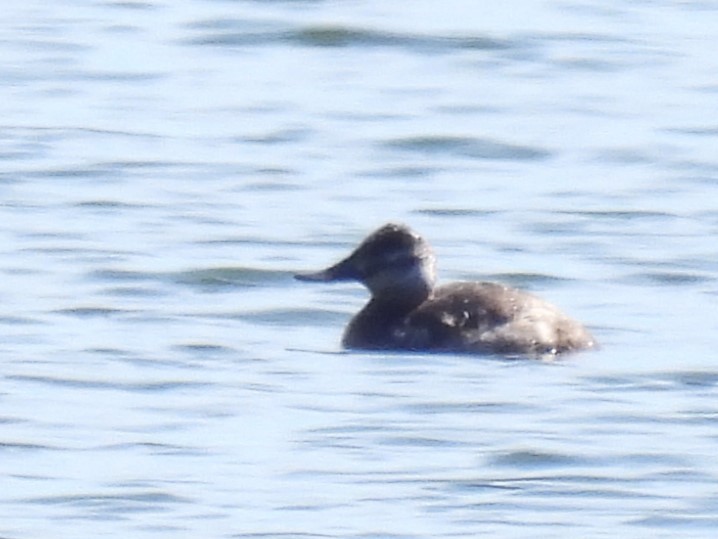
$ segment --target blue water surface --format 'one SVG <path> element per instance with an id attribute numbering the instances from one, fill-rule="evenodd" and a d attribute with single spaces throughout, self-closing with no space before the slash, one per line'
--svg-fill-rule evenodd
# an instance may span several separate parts
<path id="1" fill-rule="evenodd" d="M 387 2 L 215 0 L 26 2 L 5 5 L 0 43 L 0 319 L 4 333 L 0 349 L 0 537 L 11 539 L 46 537 L 418 538 L 423 537 L 714 537 L 718 522 L 718 242 L 718 7 L 706 1 Z M 426 237 L 437 251 L 441 279 L 499 280 L 540 294 L 589 325 L 602 349 L 553 362 L 466 356 L 345 352 L 338 346 L 343 328 L 368 296 L 357 284 L 314 286 L 292 280 L 294 271 L 319 269 L 347 254 L 366 234 L 387 221 L 406 222 Z"/>

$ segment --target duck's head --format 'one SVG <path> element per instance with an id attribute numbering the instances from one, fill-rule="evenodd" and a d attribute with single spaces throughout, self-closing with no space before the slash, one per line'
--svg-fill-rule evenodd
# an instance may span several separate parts
<path id="1" fill-rule="evenodd" d="M 328 282 L 354 280 L 361 282 L 369 289 L 374 297 L 392 299 L 418 297 L 422 300 L 429 296 L 435 281 L 435 258 L 429 245 L 423 238 L 404 225 L 388 224 L 383 226 L 369 236 L 346 258 L 324 270 L 315 273 L 299 274 L 295 276 L 298 280 Z"/>

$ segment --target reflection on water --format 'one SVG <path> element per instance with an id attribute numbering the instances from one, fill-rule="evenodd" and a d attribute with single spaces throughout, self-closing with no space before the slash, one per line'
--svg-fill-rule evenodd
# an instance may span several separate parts
<path id="1" fill-rule="evenodd" d="M 13 538 L 55 535 L 149 537 L 188 536 L 271 537 L 582 536 L 713 537 L 716 524 L 716 352 L 716 162 L 714 6 L 699 2 L 601 5 L 516 3 L 481 8 L 461 0 L 439 8 L 430 3 L 214 2 L 120 2 L 50 6 L 32 1 L 8 6 L 5 15 L 2 116 L 0 127 L 2 386 L 0 393 L 0 471 L 3 483 L 0 536 Z M 338 347 L 343 327 L 366 299 L 365 290 L 350 284 L 319 288 L 295 286 L 293 272 L 325 266 L 386 221 L 405 221 L 428 238 L 437 251 L 442 279 L 495 279 L 540 293 L 589 325 L 603 344 L 602 350 L 551 363 L 456 356 L 348 353 Z"/>

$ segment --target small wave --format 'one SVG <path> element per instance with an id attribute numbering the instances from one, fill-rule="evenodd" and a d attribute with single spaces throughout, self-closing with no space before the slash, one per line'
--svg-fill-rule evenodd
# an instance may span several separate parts
<path id="1" fill-rule="evenodd" d="M 233 47 L 267 45 L 281 43 L 311 47 L 331 48 L 356 47 L 402 48 L 425 52 L 441 52 L 453 50 L 504 50 L 516 47 L 515 43 L 487 36 L 462 36 L 428 35 L 375 30 L 341 25 L 312 25 L 296 28 L 281 28 L 274 25 L 252 23 L 244 21 L 224 21 L 207 21 L 192 25 L 189 30 L 200 30 L 203 34 L 185 41 L 189 45 Z"/>
<path id="2" fill-rule="evenodd" d="M 718 372 L 710 371 L 689 370 L 685 371 L 678 371 L 666 374 L 661 378 L 663 379 L 684 387 L 713 387 L 718 386 Z"/>
<path id="3" fill-rule="evenodd" d="M 535 160 L 548 158 L 551 154 L 548 150 L 530 146 L 515 145 L 487 139 L 456 136 L 434 136 L 428 135 L 399 138 L 386 141 L 382 144 L 389 149 L 419 153 L 456 156 L 490 160 Z"/>
<path id="4" fill-rule="evenodd" d="M 143 280 L 153 277 L 150 273 L 128 270 L 108 269 L 104 269 L 102 270 L 94 270 L 90 275 L 99 280 L 118 281 L 136 281 Z"/>
<path id="5" fill-rule="evenodd" d="M 325 25 L 327 26 L 311 26 L 294 32 L 291 41 L 311 46 L 330 47 L 359 46 L 397 47 L 438 51 L 448 49 L 464 49 L 497 50 L 509 48 L 508 42 L 485 37 L 456 37 L 423 35 L 386 32 L 341 26 Z"/>
<path id="6" fill-rule="evenodd" d="M 292 128 L 290 129 L 282 129 L 266 133 L 261 135 L 257 135 L 239 138 L 239 142 L 246 142 L 250 143 L 268 145 L 292 143 L 293 142 L 300 142 L 308 138 L 312 132 L 310 129 L 298 128 Z"/>
<path id="7" fill-rule="evenodd" d="M 121 209 L 143 209 L 149 207 L 143 204 L 136 204 L 124 202 L 116 200 L 102 199 L 90 200 L 80 201 L 73 204 L 74 207 L 84 209 L 114 210 Z"/>
<path id="8" fill-rule="evenodd" d="M 148 511 L 146 504 L 151 503 L 158 504 L 181 503 L 189 503 L 188 499 L 162 492 L 152 491 L 145 492 L 123 493 L 110 494 L 106 493 L 91 494 L 93 493 L 68 495 L 48 496 L 27 499 L 25 502 L 46 505 L 64 505 L 100 507 L 105 507 L 110 508 L 119 505 L 126 506 L 130 504 L 134 505 L 141 504 L 142 508 L 138 507 L 138 510 Z M 129 508 L 125 506 L 122 510 L 126 513 Z M 157 510 L 161 510 L 158 506 Z"/>
<path id="9" fill-rule="evenodd" d="M 225 346 L 205 343 L 193 343 L 189 344 L 179 345 L 174 348 L 181 350 L 192 352 L 210 353 L 214 354 L 221 353 L 234 353 L 233 349 Z"/>
<path id="10" fill-rule="evenodd" d="M 0 443 L 0 452 L 5 451 L 13 452 L 26 451 L 34 451 L 55 450 L 62 449 L 57 447 L 44 444 L 40 444 L 20 442 L 9 442 L 5 441 Z"/>
<path id="11" fill-rule="evenodd" d="M 40 320 L 27 317 L 15 316 L 0 316 L 0 322 L 4 325 L 16 325 L 21 326 L 30 325 L 34 325 L 43 324 Z"/>
<path id="12" fill-rule="evenodd" d="M 99 280 L 111 282 L 123 282 L 158 281 L 173 284 L 178 284 L 212 290 L 237 287 L 242 288 L 259 286 L 284 282 L 291 283 L 291 273 L 286 271 L 245 267 L 216 267 L 185 270 L 173 272 L 148 272 L 110 268 L 92 271 L 91 276 Z"/>
<path id="13" fill-rule="evenodd" d="M 523 468 L 540 468 L 557 467 L 574 466 L 582 463 L 583 459 L 568 455 L 531 450 L 518 450 L 495 456 L 491 460 L 494 465 Z"/>
<path id="14" fill-rule="evenodd" d="M 422 209 L 414 210 L 413 213 L 437 217 L 482 217 L 497 214 L 501 212 L 494 210 L 481 210 L 469 208 L 424 208 Z"/>
<path id="15" fill-rule="evenodd" d="M 471 445 L 465 442 L 454 440 L 442 439 L 433 437 L 415 436 L 389 436 L 387 437 L 382 437 L 379 441 L 380 444 L 392 446 L 420 447 L 427 448 L 442 448 L 466 446 Z"/>
<path id="16" fill-rule="evenodd" d="M 106 307 L 97 307 L 86 306 L 82 307 L 75 307 L 57 310 L 56 313 L 72 316 L 81 317 L 107 317 L 130 313 L 132 311 L 121 309 Z"/>
<path id="17" fill-rule="evenodd" d="M 664 211 L 646 210 L 591 210 L 583 209 L 579 211 L 575 210 L 558 210 L 554 213 L 561 215 L 566 215 L 584 217 L 590 217 L 598 219 L 631 220 L 662 220 L 668 218 L 676 218 L 676 214 Z"/>
<path id="18" fill-rule="evenodd" d="M 536 285 L 549 285 L 553 286 L 575 282 L 575 279 L 549 274 L 530 272 L 513 272 L 509 273 L 495 273 L 487 276 L 487 280 L 503 282 L 522 288 L 529 288 Z"/>
<path id="19" fill-rule="evenodd" d="M 182 389 L 204 387 L 208 386 L 209 384 L 192 381 L 177 381 L 175 380 L 144 382 L 72 378 L 67 377 L 63 378 L 48 376 L 18 375 L 10 375 L 6 378 L 17 381 L 35 383 L 45 385 L 60 387 L 83 389 L 118 390 L 142 393 L 149 393 L 171 391 Z"/>
<path id="20" fill-rule="evenodd" d="M 438 402 L 414 404 L 402 406 L 401 409 L 423 416 L 432 415 L 448 415 L 457 413 L 466 414 L 481 414 L 486 413 L 497 414 L 528 413 L 535 409 L 532 406 L 509 401 L 505 402 L 478 402 Z"/>
<path id="21" fill-rule="evenodd" d="M 687 286 L 712 282 L 716 279 L 711 275 L 695 273 L 660 271 L 651 271 L 647 272 L 641 272 L 632 274 L 623 278 L 623 281 L 663 286 L 667 285 L 672 286 Z"/>
<path id="22" fill-rule="evenodd" d="M 299 326 L 316 325 L 331 325 L 340 324 L 346 322 L 346 313 L 336 311 L 308 309 L 265 309 L 261 310 L 240 313 L 234 316 L 234 318 L 245 321 L 263 325 Z"/>
<path id="23" fill-rule="evenodd" d="M 165 274 L 162 276 L 177 283 L 205 288 L 251 287 L 284 281 L 290 282 L 290 272 L 282 271 L 243 267 L 215 267 L 217 268 L 197 269 Z"/>

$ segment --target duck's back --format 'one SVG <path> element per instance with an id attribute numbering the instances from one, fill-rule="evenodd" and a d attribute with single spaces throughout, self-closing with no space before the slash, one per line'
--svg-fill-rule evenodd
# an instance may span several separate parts
<path id="1" fill-rule="evenodd" d="M 531 354 L 552 354 L 594 347 L 594 339 L 582 325 L 568 317 L 553 305 L 529 293 L 496 283 L 480 282 L 458 282 L 436 288 L 433 295 L 409 315 L 398 333 L 398 337 L 404 347 L 420 350 L 449 350 L 465 352 L 487 352 Z"/>

